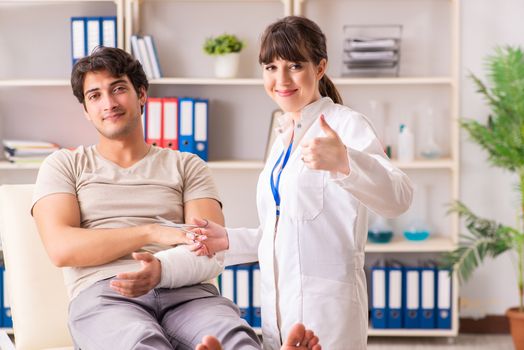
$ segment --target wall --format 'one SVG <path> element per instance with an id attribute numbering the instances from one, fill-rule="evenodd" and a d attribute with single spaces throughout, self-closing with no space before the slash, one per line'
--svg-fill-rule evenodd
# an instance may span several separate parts
<path id="1" fill-rule="evenodd" d="M 492 52 L 493 48 L 498 45 L 517 45 L 524 46 L 524 36 L 522 32 L 522 16 L 524 12 L 524 3 L 519 0 L 505 0 L 495 2 L 487 0 L 463 0 L 462 5 L 462 49 L 461 116 L 482 121 L 486 120 L 489 110 L 467 76 L 469 71 L 484 78 L 484 57 Z M 514 225 L 518 198 L 514 189 L 518 179 L 506 172 L 490 167 L 487 163 L 486 153 L 468 139 L 464 131 L 461 136 L 461 199 L 475 212 L 486 217 L 499 220 L 506 224 Z M 461 317 L 481 317 L 487 314 L 503 314 L 507 308 L 518 304 L 518 294 L 514 259 L 509 253 L 487 263 L 474 273 L 472 279 L 461 287 Z"/>

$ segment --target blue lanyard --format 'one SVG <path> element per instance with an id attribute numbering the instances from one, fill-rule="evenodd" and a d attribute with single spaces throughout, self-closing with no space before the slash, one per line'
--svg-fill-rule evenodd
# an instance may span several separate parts
<path id="1" fill-rule="evenodd" d="M 270 184 L 272 192 L 276 206 L 276 212 L 277 218 L 280 214 L 280 202 L 281 200 L 279 192 L 279 186 L 281 174 L 288 161 L 291 151 L 293 143 L 293 139 L 294 133 L 292 134 L 290 143 L 286 151 L 283 150 L 275 164 L 271 172 L 270 177 Z M 282 159 L 283 156 L 284 158 L 282 165 L 278 172 L 276 184 L 275 186 L 274 175 L 275 170 Z M 284 154 L 285 151 L 285 156 Z"/>

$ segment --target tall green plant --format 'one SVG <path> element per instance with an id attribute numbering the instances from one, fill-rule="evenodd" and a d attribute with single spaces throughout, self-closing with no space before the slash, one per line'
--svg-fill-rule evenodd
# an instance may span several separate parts
<path id="1" fill-rule="evenodd" d="M 451 206 L 450 212 L 454 212 L 464 219 L 469 233 L 461 234 L 459 247 L 453 251 L 443 256 L 444 264 L 457 272 L 461 281 L 466 281 L 486 257 L 495 257 L 506 251 L 514 250 L 518 256 L 517 273 L 520 311 L 524 311 L 524 229 L 523 225 L 524 207 L 524 54 L 521 48 L 516 47 L 499 47 L 486 59 L 489 87 L 472 73 L 471 77 L 476 85 L 478 91 L 486 100 L 491 109 L 491 114 L 485 124 L 474 120 L 461 120 L 460 124 L 468 133 L 472 140 L 479 144 L 488 154 L 488 160 L 493 165 L 510 171 L 518 176 L 519 183 L 518 187 L 520 206 L 517 211 L 516 227 L 505 226 L 494 221 L 480 218 L 475 215 L 462 203 L 458 201 Z"/>

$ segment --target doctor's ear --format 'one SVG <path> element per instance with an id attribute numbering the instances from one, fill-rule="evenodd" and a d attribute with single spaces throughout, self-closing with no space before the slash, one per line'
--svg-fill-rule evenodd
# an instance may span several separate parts
<path id="1" fill-rule="evenodd" d="M 327 61 L 324 57 L 319 63 L 317 66 L 317 79 L 320 80 L 324 75 L 326 71 L 327 67 Z"/>

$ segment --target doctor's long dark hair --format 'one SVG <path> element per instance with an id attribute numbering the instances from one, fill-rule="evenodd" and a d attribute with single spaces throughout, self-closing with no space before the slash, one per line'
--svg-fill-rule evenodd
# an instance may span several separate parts
<path id="1" fill-rule="evenodd" d="M 275 22 L 268 26 L 262 35 L 259 59 L 259 64 L 267 64 L 278 58 L 294 62 L 311 62 L 318 65 L 322 59 L 327 59 L 326 38 L 324 34 L 316 23 L 304 17 L 296 16 L 288 16 Z M 335 103 L 342 104 L 342 99 L 338 91 L 332 81 L 324 74 L 319 83 L 319 91 L 322 96 L 330 97 Z"/>

